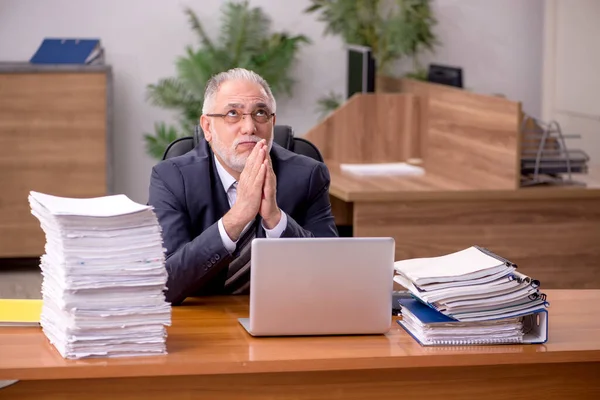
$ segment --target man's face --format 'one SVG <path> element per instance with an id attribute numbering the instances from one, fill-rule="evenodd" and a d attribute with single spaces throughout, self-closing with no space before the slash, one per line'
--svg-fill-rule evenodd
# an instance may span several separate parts
<path id="1" fill-rule="evenodd" d="M 275 116 L 266 119 L 272 112 L 266 92 L 259 84 L 243 80 L 225 81 L 220 87 L 216 94 L 213 108 L 208 114 L 223 114 L 227 117 L 212 117 L 203 115 L 201 121 L 206 140 L 211 143 L 212 148 L 221 163 L 233 170 L 238 172 L 242 171 L 249 155 L 257 142 L 263 139 L 267 139 L 268 149 L 271 149 L 273 138 L 273 129 L 275 122 Z M 241 114 L 253 113 L 258 122 L 250 115 Z"/>

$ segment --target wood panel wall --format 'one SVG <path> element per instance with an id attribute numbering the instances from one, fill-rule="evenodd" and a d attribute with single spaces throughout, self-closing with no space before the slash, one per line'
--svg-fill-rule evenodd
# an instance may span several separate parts
<path id="1" fill-rule="evenodd" d="M 600 203 L 597 198 L 571 198 L 541 200 L 516 199 L 506 200 L 471 200 L 364 202 L 354 202 L 354 236 L 394 236 L 396 243 L 396 260 L 423 257 L 440 256 L 475 245 L 483 246 L 516 263 L 520 271 L 541 281 L 543 288 L 600 288 Z"/>
<path id="2" fill-rule="evenodd" d="M 31 215 L 28 200 L 29 191 L 33 190 L 60 196 L 79 197 L 93 197 L 107 194 L 107 73 L 0 73 L 0 180 L 2 187 L 0 194 L 0 257 L 37 257 L 44 253 L 45 238 L 37 220 Z"/>
<path id="3" fill-rule="evenodd" d="M 508 101 L 502 98 L 486 97 L 467 92 L 452 93 L 444 92 L 429 97 L 428 114 L 427 152 L 424 161 L 427 172 L 461 181 L 472 185 L 476 184 L 479 189 L 506 190 L 517 189 L 520 185 L 520 162 L 521 144 L 519 126 L 520 104 Z"/>
<path id="4" fill-rule="evenodd" d="M 415 97 L 409 94 L 356 94 L 323 121 L 308 132 L 304 137 L 316 145 L 322 153 L 325 159 L 343 163 L 380 163 L 405 161 L 416 156 L 413 151 L 418 133 L 414 124 L 414 116 Z"/>
<path id="5" fill-rule="evenodd" d="M 521 123 L 522 117 L 521 104 L 501 97 L 475 93 L 449 86 L 406 79 L 401 79 L 397 85 L 401 92 L 413 94 L 418 98 L 415 117 L 419 125 L 419 134 L 423 163 L 427 172 L 461 181 L 471 186 L 475 184 L 479 189 L 517 189 L 520 185 Z"/>
<path id="6" fill-rule="evenodd" d="M 501 97 L 479 94 L 448 86 L 406 79 L 396 80 L 388 79 L 386 90 L 401 90 L 401 93 L 389 93 L 357 94 L 306 134 L 306 138 L 316 144 L 322 152 L 326 160 L 339 163 L 376 163 L 404 161 L 421 158 L 427 174 L 442 177 L 475 189 L 512 190 L 520 187 L 521 121 L 522 117 L 521 104 Z"/>
<path id="7" fill-rule="evenodd" d="M 418 133 L 416 137 L 415 143 L 418 153 L 422 159 L 426 158 L 427 145 L 429 121 L 428 111 L 429 107 L 429 98 L 443 91 L 461 91 L 461 89 L 456 88 L 446 85 L 442 85 L 425 82 L 409 79 L 395 79 L 387 77 L 383 90 L 414 94 L 416 97 L 415 115 L 414 116 L 416 127 Z"/>

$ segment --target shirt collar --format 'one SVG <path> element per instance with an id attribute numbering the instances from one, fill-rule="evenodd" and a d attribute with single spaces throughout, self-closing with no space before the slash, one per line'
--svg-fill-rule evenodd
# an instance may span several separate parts
<path id="1" fill-rule="evenodd" d="M 228 191 L 232 185 L 236 182 L 235 178 L 227 172 L 219 161 L 216 156 L 213 155 L 218 175 L 223 185 L 225 192 L 229 192 Z"/>

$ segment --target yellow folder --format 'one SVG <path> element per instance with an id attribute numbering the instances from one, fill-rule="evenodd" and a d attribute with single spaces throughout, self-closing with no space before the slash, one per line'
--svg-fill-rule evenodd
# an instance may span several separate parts
<path id="1" fill-rule="evenodd" d="M 39 325 L 43 301 L 34 299 L 0 299 L 0 326 L 32 326 Z"/>

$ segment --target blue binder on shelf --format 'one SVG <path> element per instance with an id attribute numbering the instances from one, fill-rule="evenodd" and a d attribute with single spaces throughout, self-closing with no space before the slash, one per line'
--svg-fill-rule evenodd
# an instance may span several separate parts
<path id="1" fill-rule="evenodd" d="M 403 315 L 403 319 L 397 321 L 413 338 L 423 346 L 450 345 L 487 345 L 510 344 L 542 344 L 548 341 L 548 311 L 544 308 L 522 314 L 523 320 L 523 337 L 521 341 L 507 340 L 496 338 L 463 339 L 450 335 L 446 337 L 441 336 L 429 337 L 424 332 L 453 326 L 464 330 L 471 326 L 475 330 L 484 325 L 479 322 L 460 322 L 438 311 L 415 299 L 403 298 L 398 300 Z M 420 329 L 408 320 L 416 319 L 426 329 Z M 404 313 L 410 314 L 410 318 L 404 318 Z"/>
<path id="2" fill-rule="evenodd" d="M 45 38 L 29 62 L 35 64 L 67 64 L 90 65 L 101 64 L 104 60 L 104 52 L 99 39 L 79 39 Z"/>

